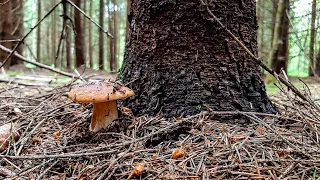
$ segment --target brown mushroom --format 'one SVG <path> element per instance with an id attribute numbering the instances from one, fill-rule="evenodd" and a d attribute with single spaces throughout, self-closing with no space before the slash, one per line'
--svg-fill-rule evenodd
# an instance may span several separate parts
<path id="1" fill-rule="evenodd" d="M 69 98 L 76 102 L 89 103 L 93 103 L 93 112 L 90 126 L 90 130 L 96 132 L 103 128 L 106 128 L 110 124 L 111 124 L 113 120 L 118 118 L 118 113 L 116 100 L 122 99 L 126 99 L 126 98 L 134 95 L 134 92 L 130 89 L 126 87 L 117 85 L 116 87 L 110 83 L 104 82 L 95 82 L 91 83 L 86 83 L 78 85 L 73 87 L 69 93 Z"/>

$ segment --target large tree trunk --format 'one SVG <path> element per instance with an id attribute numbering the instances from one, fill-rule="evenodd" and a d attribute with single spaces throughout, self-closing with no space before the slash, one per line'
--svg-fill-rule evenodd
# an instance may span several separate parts
<path id="1" fill-rule="evenodd" d="M 266 95 L 264 83 L 260 75 L 260 68 L 253 58 L 248 55 L 225 30 L 216 23 L 212 23 L 206 9 L 201 7 L 198 0 L 178 0 L 174 1 L 158 0 L 132 0 L 131 6 L 133 14 L 130 29 L 130 34 L 126 48 L 124 66 L 121 73 L 124 83 L 130 83 L 130 87 L 135 91 L 135 96 L 124 102 L 136 114 L 154 114 L 162 111 L 166 117 L 176 117 L 182 115 L 190 115 L 198 113 L 207 106 L 215 110 L 229 110 L 254 111 L 272 113 L 277 112 Z M 256 2 L 251 0 L 208 0 L 209 7 L 213 12 L 226 26 L 232 32 L 255 54 L 257 54 L 257 36 Z"/>
<path id="2" fill-rule="evenodd" d="M 310 60 L 309 67 L 309 76 L 314 76 L 314 54 L 315 38 L 316 34 L 315 33 L 315 29 L 316 13 L 316 0 L 313 0 L 312 5 L 312 16 L 311 20 L 310 37 L 310 43 L 309 56 Z"/>
<path id="3" fill-rule="evenodd" d="M 6 3 L 2 6 L 0 6 L 0 40 L 13 40 L 13 36 L 11 35 L 13 28 L 12 29 L 13 24 L 12 19 L 12 2 L 10 1 L 7 2 L 7 0 L 0 0 L 0 3 Z M 8 54 L 5 52 L 1 50 L 0 51 L 0 62 L 2 62 L 7 58 Z M 8 41 L 0 43 L 0 44 L 10 49 L 12 49 L 12 42 Z M 11 63 L 11 59 L 9 59 L 5 65 L 4 67 L 7 68 L 9 68 Z"/>
<path id="4" fill-rule="evenodd" d="M 83 36 L 83 32 L 81 24 L 81 20 L 80 13 L 78 10 L 74 10 L 74 17 L 75 29 L 77 34 L 75 36 L 75 42 L 76 60 L 76 67 L 78 67 L 84 64 L 85 64 L 84 53 L 84 45 Z M 81 7 L 81 0 L 74 0 L 75 5 L 76 5 L 79 7 Z"/>

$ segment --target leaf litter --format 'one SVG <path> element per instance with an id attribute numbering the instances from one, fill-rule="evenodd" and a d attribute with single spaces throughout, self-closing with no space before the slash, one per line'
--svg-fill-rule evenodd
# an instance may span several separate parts
<path id="1" fill-rule="evenodd" d="M 194 116 L 165 119 L 160 116 L 152 117 L 147 116 L 137 117 L 133 116 L 130 110 L 118 104 L 121 116 L 108 129 L 93 133 L 88 130 L 93 105 L 87 104 L 79 104 L 71 102 L 66 95 L 70 88 L 66 86 L 57 88 L 43 87 L 32 87 L 4 84 L 0 85 L 0 125 L 11 123 L 19 123 L 20 140 L 10 141 L 7 148 L 0 154 L 0 176 L 4 178 L 45 179 L 165 179 L 264 179 L 311 179 L 318 176 L 320 161 L 319 127 L 320 121 L 319 111 L 284 89 L 282 93 L 270 98 L 282 114 L 272 115 L 250 112 L 228 111 L 214 111 L 210 109 Z M 239 124 L 235 121 L 225 121 L 220 118 L 229 115 L 244 116 L 250 121 L 247 125 Z M 313 97 L 317 103 L 317 97 Z"/>

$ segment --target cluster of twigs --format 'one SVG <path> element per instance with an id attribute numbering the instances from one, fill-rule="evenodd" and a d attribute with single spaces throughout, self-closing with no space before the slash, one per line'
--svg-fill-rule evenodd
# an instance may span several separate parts
<path id="1" fill-rule="evenodd" d="M 138 162 L 145 164 L 141 177 L 147 179 L 208 179 L 217 178 L 224 179 L 228 178 L 247 179 L 298 179 L 318 178 L 317 170 L 320 166 L 318 129 L 320 122 L 319 112 L 312 106 L 302 101 L 280 86 L 282 94 L 272 99 L 282 113 L 277 115 L 249 112 L 225 112 L 208 110 L 197 115 L 185 118 L 164 119 L 160 115 L 156 117 L 134 117 L 128 112 L 123 112 L 119 120 L 114 122 L 109 129 L 94 134 L 88 131 L 92 106 L 88 104 L 79 105 L 72 102 L 65 96 L 69 86 L 52 89 L 45 89 L 37 87 L 28 87 L 0 84 L 0 118 L 2 124 L 13 122 L 20 124 L 21 138 L 16 142 L 12 141 L 7 149 L 0 154 L 0 176 L 8 178 L 18 177 L 36 179 L 48 178 L 73 179 L 109 179 L 140 178 L 140 176 L 132 176 L 132 172 Z M 251 122 L 246 125 L 220 120 L 224 116 L 245 117 Z M 172 154 L 175 149 L 183 150 L 187 154 L 179 159 L 173 159 Z M 310 97 L 310 92 L 306 91 L 305 95 Z"/>

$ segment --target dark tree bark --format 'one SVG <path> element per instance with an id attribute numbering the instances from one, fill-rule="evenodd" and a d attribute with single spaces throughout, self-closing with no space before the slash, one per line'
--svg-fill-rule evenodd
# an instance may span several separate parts
<path id="1" fill-rule="evenodd" d="M 12 1 L 0 0 L 0 3 L 5 3 L 0 9 L 0 40 L 13 40 L 13 36 L 11 34 L 13 29 L 12 14 Z M 1 50 L 0 51 L 0 62 L 2 62 L 7 58 L 8 54 L 5 52 Z M 0 43 L 2 45 L 8 48 L 12 49 L 12 47 L 13 43 L 9 41 L 8 42 L 4 42 Z M 11 59 L 10 58 L 4 66 L 4 68 L 8 69 L 9 68 L 11 63 Z"/>
<path id="2" fill-rule="evenodd" d="M 75 42 L 76 60 L 76 67 L 80 67 L 81 65 L 85 64 L 84 53 L 84 45 L 83 36 L 83 32 L 81 24 L 81 20 L 80 13 L 78 10 L 75 10 L 74 13 L 74 20 L 76 33 L 75 38 Z M 79 7 L 81 7 L 81 0 L 74 0 L 75 5 L 76 5 Z"/>
<path id="3" fill-rule="evenodd" d="M 99 69 L 104 69 L 104 34 L 102 30 L 100 28 L 99 30 Z M 104 20 L 103 22 L 104 18 L 104 0 L 100 0 L 99 9 L 99 23 L 103 28 Z"/>
<path id="4" fill-rule="evenodd" d="M 315 29 L 316 13 L 316 0 L 313 0 L 312 5 L 312 15 L 311 20 L 310 37 L 310 43 L 309 56 L 310 60 L 309 67 L 309 76 L 314 76 L 314 54 L 315 38 L 316 34 L 315 33 Z"/>
<path id="5" fill-rule="evenodd" d="M 132 0 L 131 6 L 133 14 L 133 18 L 130 28 L 130 34 L 126 47 L 124 67 L 121 72 L 123 83 L 131 82 L 129 86 L 135 91 L 135 96 L 125 101 L 124 105 L 130 108 L 137 115 L 146 114 L 153 115 L 161 110 L 166 117 L 177 117 L 181 115 L 190 115 L 198 113 L 207 106 L 215 110 L 231 110 L 252 111 L 272 113 L 276 112 L 266 94 L 263 80 L 261 79 L 259 66 L 236 42 L 227 32 L 216 23 L 212 22 L 205 8 L 201 7 L 198 0 L 178 0 L 174 1 L 158 0 Z M 213 12 L 226 26 L 232 32 L 248 47 L 257 55 L 257 33 L 256 2 L 251 0 L 208 0 L 209 7 Z"/>
<path id="6" fill-rule="evenodd" d="M 41 62 L 41 52 L 40 48 L 41 40 L 41 25 L 40 23 L 37 29 L 37 61 L 40 62 Z M 41 11 L 42 5 L 41 5 L 42 0 L 38 0 L 38 15 L 37 13 L 38 18 L 38 22 L 40 21 L 42 17 L 41 18 L 42 14 L 41 16 L 42 13 Z"/>

